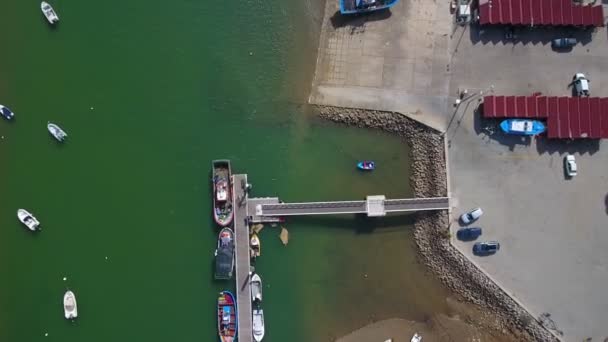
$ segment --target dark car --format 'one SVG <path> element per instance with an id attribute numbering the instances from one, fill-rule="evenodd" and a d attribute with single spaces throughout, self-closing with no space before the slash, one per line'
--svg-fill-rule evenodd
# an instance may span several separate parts
<path id="1" fill-rule="evenodd" d="M 498 242 L 494 241 L 489 241 L 485 242 L 478 242 L 474 244 L 473 249 L 473 253 L 477 255 L 487 255 L 496 253 L 500 248 L 500 244 Z"/>
<path id="2" fill-rule="evenodd" d="M 575 38 L 557 38 L 559 39 L 554 39 L 552 42 L 552 48 L 557 49 L 561 49 L 570 48 L 576 45 L 577 43 L 577 39 Z"/>
<path id="3" fill-rule="evenodd" d="M 458 230 L 457 233 L 457 238 L 460 240 L 467 241 L 471 241 L 477 239 L 482 233 L 482 229 L 478 227 L 471 227 L 467 228 L 463 228 Z"/>

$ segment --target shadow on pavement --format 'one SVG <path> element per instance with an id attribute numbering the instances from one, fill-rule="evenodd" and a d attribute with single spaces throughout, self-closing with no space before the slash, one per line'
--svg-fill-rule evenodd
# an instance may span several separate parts
<path id="1" fill-rule="evenodd" d="M 588 153 L 589 155 L 593 155 L 599 150 L 600 144 L 600 139 L 578 139 L 574 140 L 566 139 L 548 139 L 544 136 L 541 136 L 537 141 L 536 146 L 539 154 L 546 153 L 552 154 L 558 152 L 556 153 L 562 154 L 566 153 L 573 154 L 577 153 L 582 154 Z"/>
<path id="2" fill-rule="evenodd" d="M 594 29 L 569 28 L 565 27 L 538 28 L 517 28 L 499 25 L 482 27 L 478 25 L 471 25 L 469 29 L 471 42 L 474 44 L 481 42 L 483 44 L 511 44 L 515 45 L 520 43 L 524 45 L 531 44 L 535 45 L 539 44 L 546 45 L 550 48 L 551 40 L 559 38 L 576 38 L 578 42 L 574 49 L 578 46 L 584 46 L 591 42 L 593 37 Z M 566 50 L 553 50 L 557 53 L 570 52 L 567 48 Z"/>

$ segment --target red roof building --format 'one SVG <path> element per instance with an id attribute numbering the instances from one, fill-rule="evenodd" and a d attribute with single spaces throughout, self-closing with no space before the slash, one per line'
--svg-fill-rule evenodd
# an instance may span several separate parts
<path id="1" fill-rule="evenodd" d="M 595 139 L 608 138 L 608 98 L 590 97 L 567 97 L 545 96 L 485 96 L 483 104 L 483 117 L 488 118 L 499 118 L 503 119 L 510 118 L 546 119 L 547 125 L 547 137 L 552 138 L 568 138 L 572 139 L 587 138 Z"/>
<path id="2" fill-rule="evenodd" d="M 584 26 L 597 27 L 604 26 L 603 6 L 600 1 L 598 5 L 581 5 L 575 4 L 573 0 L 479 0 L 479 23 L 482 25 L 494 24 L 513 25 L 536 26 Z"/>

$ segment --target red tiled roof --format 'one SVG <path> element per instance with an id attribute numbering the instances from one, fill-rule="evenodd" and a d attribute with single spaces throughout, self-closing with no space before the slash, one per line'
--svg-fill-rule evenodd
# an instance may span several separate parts
<path id="1" fill-rule="evenodd" d="M 595 5 L 580 5 L 576 4 L 571 0 L 480 0 L 479 11 L 479 21 L 481 25 L 490 24 L 525 25 L 532 26 L 542 25 L 555 26 L 604 26 L 604 21 L 603 8 L 601 4 Z"/>
<path id="2" fill-rule="evenodd" d="M 583 138 L 597 139 L 602 138 L 608 138 L 608 98 L 590 97 L 525 96 L 524 96 L 485 96 L 483 106 L 483 116 L 487 118 L 514 118 L 547 119 L 547 137 L 552 138 L 568 138 L 572 139 Z"/>

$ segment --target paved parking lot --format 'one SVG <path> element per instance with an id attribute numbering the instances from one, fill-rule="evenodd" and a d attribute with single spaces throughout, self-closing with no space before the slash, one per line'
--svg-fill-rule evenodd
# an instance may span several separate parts
<path id="1" fill-rule="evenodd" d="M 448 114 L 449 166 L 454 219 L 465 210 L 479 206 L 485 210 L 484 216 L 472 225 L 484 228 L 481 240 L 499 240 L 502 249 L 494 256 L 475 257 L 471 250 L 473 243 L 454 240 L 455 246 L 468 256 L 537 317 L 544 313 L 549 313 L 557 331 L 561 331 L 565 341 L 579 341 L 587 337 L 603 341 L 608 335 L 608 142 L 588 141 L 549 141 L 545 139 L 522 139 L 501 134 L 495 122 L 482 120 L 476 111 L 479 96 L 473 96 Z M 452 77 L 449 93 L 456 95 L 459 89 L 468 88 L 473 92 L 494 90 L 495 95 L 524 95 L 539 91 L 549 95 L 570 95 L 568 84 L 574 72 L 585 72 L 591 80 L 592 96 L 608 96 L 608 44 L 605 29 L 594 33 L 543 30 L 519 34 L 520 41 L 504 42 L 502 30 L 487 30 L 480 34 L 478 30 L 458 29 L 452 39 Z M 561 35 L 575 35 L 584 42 L 566 54 L 551 51 L 549 40 Z M 562 160 L 567 153 L 575 154 L 580 171 L 574 179 L 565 180 Z M 455 220 L 452 224 L 453 233 L 459 226 Z"/>

